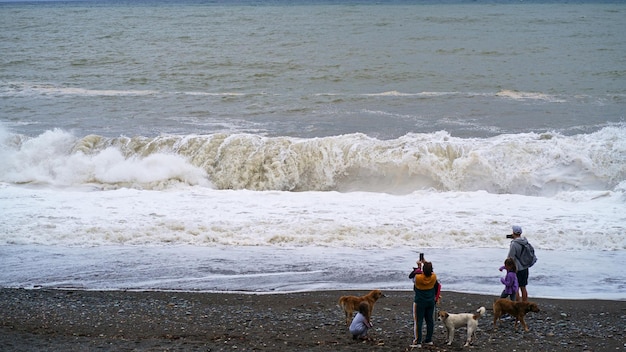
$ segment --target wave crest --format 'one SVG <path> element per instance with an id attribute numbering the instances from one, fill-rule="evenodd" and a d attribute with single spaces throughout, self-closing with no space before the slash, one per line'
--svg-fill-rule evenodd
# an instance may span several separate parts
<path id="1" fill-rule="evenodd" d="M 379 140 L 360 133 L 321 138 L 303 139 L 284 137 L 267 137 L 251 134 L 228 134 L 109 138 L 93 135 L 77 138 L 60 130 L 49 131 L 33 139 L 13 143 L 4 156 L 11 166 L 0 174 L 2 181 L 19 183 L 44 182 L 69 185 L 95 183 L 151 188 L 154 183 L 178 182 L 193 185 L 211 185 L 219 189 L 232 189 L 296 191 L 366 191 L 405 194 L 420 190 L 455 191 L 470 191 L 483 190 L 487 192 L 547 196 L 564 191 L 585 191 L 612 190 L 626 179 L 626 127 L 619 126 L 606 128 L 591 134 L 564 136 L 556 133 L 503 135 L 484 139 L 467 139 L 452 137 L 446 132 L 423 134 L 409 134 L 395 140 Z"/>

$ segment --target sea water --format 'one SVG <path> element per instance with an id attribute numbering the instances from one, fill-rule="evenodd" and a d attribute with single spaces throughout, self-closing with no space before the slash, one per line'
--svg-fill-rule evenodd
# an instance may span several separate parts
<path id="1" fill-rule="evenodd" d="M 432 261 L 445 290 L 500 295 L 499 271 L 508 251 L 511 224 L 520 224 L 540 259 L 530 272 L 529 294 L 544 297 L 626 299 L 626 234 L 626 84 L 624 4 L 599 2 L 502 4 L 495 2 L 374 2 L 246 1 L 230 2 L 94 1 L 60 2 L 0 2 L 0 257 L 1 287 L 274 292 L 335 289 L 367 289 L 410 290 L 408 275 L 421 251 Z"/>

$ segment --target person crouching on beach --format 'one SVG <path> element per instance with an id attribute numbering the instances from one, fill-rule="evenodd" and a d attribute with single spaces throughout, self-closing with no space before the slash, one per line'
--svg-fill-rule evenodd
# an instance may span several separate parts
<path id="1" fill-rule="evenodd" d="M 350 333 L 353 335 L 353 339 L 369 340 L 367 335 L 368 331 L 373 325 L 370 321 L 370 310 L 368 302 L 361 302 L 359 306 L 359 312 L 355 315 L 349 328 Z"/>
<path id="2" fill-rule="evenodd" d="M 505 287 L 500 296 L 500 298 L 505 298 L 510 297 L 511 301 L 516 301 L 516 295 L 518 291 L 518 285 L 516 264 L 514 259 L 509 257 L 504 262 L 504 266 L 500 267 L 499 271 L 506 269 L 507 273 L 506 276 L 501 278 L 501 283 L 505 285 Z"/>

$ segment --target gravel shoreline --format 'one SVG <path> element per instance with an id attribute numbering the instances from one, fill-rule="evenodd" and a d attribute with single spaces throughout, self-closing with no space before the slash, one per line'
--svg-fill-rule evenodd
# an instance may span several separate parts
<path id="1" fill-rule="evenodd" d="M 375 327 L 369 332 L 373 341 L 362 342 L 351 340 L 337 303 L 339 297 L 346 294 L 363 295 L 366 291 L 324 291 L 276 294 L 209 293 L 191 292 L 150 292 L 0 289 L 0 345 L 3 351 L 242 351 L 404 351 L 418 350 L 409 347 L 413 337 L 411 308 L 412 291 L 387 291 L 375 306 L 372 319 Z M 541 312 L 528 314 L 526 320 L 531 331 L 513 330 L 513 321 L 503 321 L 497 331 L 492 328 L 492 303 L 496 296 L 443 292 L 441 308 L 450 312 L 471 312 L 482 306 L 487 307 L 487 315 L 480 320 L 476 344 L 463 348 L 466 332 L 464 328 L 457 331 L 452 346 L 446 346 L 444 327 L 436 321 L 433 351 L 626 351 L 626 301 L 530 299 L 539 304 Z"/>

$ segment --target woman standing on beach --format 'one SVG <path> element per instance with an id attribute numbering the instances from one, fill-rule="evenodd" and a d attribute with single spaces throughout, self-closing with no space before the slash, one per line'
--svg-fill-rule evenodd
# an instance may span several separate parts
<path id="1" fill-rule="evenodd" d="M 434 330 L 434 308 L 439 299 L 441 286 L 437 280 L 437 276 L 433 271 L 432 263 L 422 259 L 417 262 L 418 267 L 412 272 L 410 276 L 414 281 L 414 290 L 415 294 L 413 307 L 414 323 L 414 339 L 411 347 L 421 348 L 423 334 L 422 333 L 423 321 L 426 320 L 427 331 L 424 343 L 428 345 L 433 345 L 432 338 Z"/>

